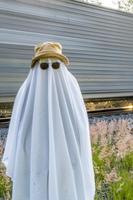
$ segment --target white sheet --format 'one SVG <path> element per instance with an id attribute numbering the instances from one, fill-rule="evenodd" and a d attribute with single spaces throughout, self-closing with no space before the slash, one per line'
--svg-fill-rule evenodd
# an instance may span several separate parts
<path id="1" fill-rule="evenodd" d="M 92 158 L 90 135 L 88 119 L 85 106 L 80 89 L 79 85 L 75 77 L 71 74 L 66 66 L 59 60 L 61 65 L 59 69 L 54 70 L 51 66 L 51 59 L 49 59 L 49 68 L 46 70 L 42 70 L 37 62 L 33 69 L 30 69 L 28 75 L 18 91 L 15 100 L 11 117 L 5 149 L 2 161 L 6 167 L 6 173 L 13 181 L 13 193 L 12 200 L 93 200 L 95 192 L 95 181 Z"/>

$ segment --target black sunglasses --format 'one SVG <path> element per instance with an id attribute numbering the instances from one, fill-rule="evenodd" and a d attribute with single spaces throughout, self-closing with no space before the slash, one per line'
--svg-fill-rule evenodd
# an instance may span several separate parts
<path id="1" fill-rule="evenodd" d="M 41 63 L 40 64 L 40 68 L 44 70 L 48 68 L 49 67 L 49 63 L 45 62 Z M 54 69 L 58 69 L 60 67 L 60 63 L 58 62 L 53 62 L 52 65 L 53 70 Z"/>

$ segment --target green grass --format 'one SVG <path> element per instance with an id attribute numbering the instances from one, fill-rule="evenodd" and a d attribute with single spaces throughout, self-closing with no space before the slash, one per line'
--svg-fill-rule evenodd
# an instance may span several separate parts
<path id="1" fill-rule="evenodd" d="M 115 154 L 111 154 L 109 157 L 105 157 L 105 159 L 100 159 L 100 153 L 102 149 L 103 148 L 98 145 L 93 145 L 93 154 L 94 166 L 96 177 L 96 186 L 97 190 L 96 191 L 96 195 L 95 199 L 98 200 L 106 200 L 104 199 L 113 200 L 133 200 L 133 152 L 131 152 L 124 157 L 122 158 L 117 158 Z M 114 178 L 107 180 L 106 179 L 107 176 L 114 168 L 115 174 Z M 108 146 L 109 149 L 112 146 Z"/>

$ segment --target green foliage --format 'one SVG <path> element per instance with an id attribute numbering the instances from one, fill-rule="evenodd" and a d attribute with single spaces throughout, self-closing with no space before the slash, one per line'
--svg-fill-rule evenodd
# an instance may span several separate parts
<path id="1" fill-rule="evenodd" d="M 12 183 L 9 177 L 6 176 L 4 171 L 2 166 L 0 169 L 0 198 L 2 198 L 2 197 L 6 200 L 10 200 L 11 198 L 12 187 Z"/>
<path id="2" fill-rule="evenodd" d="M 132 200 L 133 194 L 133 153 L 131 153 L 127 154 L 123 159 L 121 159 L 118 161 L 117 162 L 116 169 L 117 167 L 117 172 L 121 178 L 121 180 L 117 183 L 112 183 L 111 186 L 113 192 L 113 196 L 114 200 L 124 199 L 128 200 Z"/>
<path id="3" fill-rule="evenodd" d="M 133 0 L 118 0 L 118 5 L 120 10 L 126 11 L 129 12 L 133 12 Z"/>
<path id="4" fill-rule="evenodd" d="M 119 158 L 114 154 L 110 154 L 107 159 L 106 155 L 104 159 L 100 158 L 100 154 L 102 149 L 99 145 L 95 144 L 93 146 L 93 154 L 94 168 L 96 176 L 96 188 L 97 188 L 95 200 L 106 200 L 104 199 L 111 200 L 132 200 L 133 194 L 133 152 L 131 152 L 123 157 L 124 158 Z M 109 151 L 111 147 L 112 146 L 108 146 Z"/>

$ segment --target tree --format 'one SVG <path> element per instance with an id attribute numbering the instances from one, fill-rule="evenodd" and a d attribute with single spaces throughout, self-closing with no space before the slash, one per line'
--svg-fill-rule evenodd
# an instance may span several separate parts
<path id="1" fill-rule="evenodd" d="M 133 0 L 118 0 L 118 7 L 121 11 L 122 10 L 130 12 L 133 12 Z"/>

